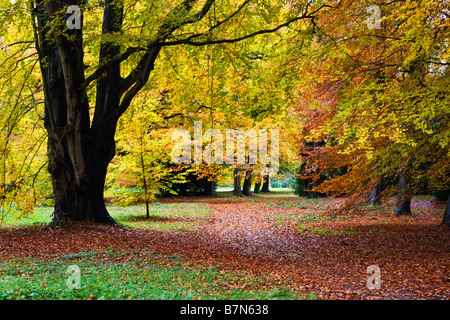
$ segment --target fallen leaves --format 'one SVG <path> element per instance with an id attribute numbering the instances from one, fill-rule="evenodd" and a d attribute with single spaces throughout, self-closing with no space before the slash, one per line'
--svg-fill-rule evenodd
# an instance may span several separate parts
<path id="1" fill-rule="evenodd" d="M 22 255 L 58 259 L 62 257 L 74 259 L 98 259 L 94 252 L 109 250 L 120 251 L 124 254 L 114 256 L 114 260 L 128 260 L 132 254 L 144 256 L 149 251 L 168 256 L 176 255 L 193 264 L 217 266 L 248 271 L 259 275 L 270 274 L 281 281 L 288 283 L 289 287 L 318 293 L 321 298 L 338 299 L 448 299 L 450 295 L 450 231 L 439 226 L 440 203 L 428 203 L 425 208 L 419 198 L 416 202 L 419 213 L 415 217 L 399 218 L 387 215 L 383 211 L 351 216 L 341 220 L 332 219 L 325 214 L 313 218 L 295 220 L 296 215 L 303 216 L 305 211 L 312 212 L 308 203 L 302 204 L 299 198 L 286 199 L 196 198 L 177 198 L 169 201 L 204 203 L 212 213 L 207 222 L 203 222 L 198 230 L 189 232 L 134 229 L 117 226 L 76 223 L 65 229 L 51 229 L 35 226 L 16 229 L 12 228 L 0 229 L 0 259 L 6 259 L 10 256 Z M 369 276 L 366 272 L 368 265 L 378 265 L 381 271 L 381 289 L 369 290 L 365 284 Z M 314 203 L 315 209 L 331 210 L 333 203 L 327 200 L 326 204 Z M 300 223 L 312 227 L 302 233 L 294 227 Z M 328 227 L 329 232 L 320 233 L 311 231 L 313 227 L 320 230 Z M 281 218 L 286 218 L 283 224 L 276 223 Z M 344 229 L 348 232 L 332 232 Z"/>

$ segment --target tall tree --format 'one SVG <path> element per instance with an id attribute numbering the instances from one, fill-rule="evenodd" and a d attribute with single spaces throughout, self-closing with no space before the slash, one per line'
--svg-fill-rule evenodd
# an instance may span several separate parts
<path id="1" fill-rule="evenodd" d="M 237 43 L 255 36 L 274 32 L 303 20 L 311 20 L 322 10 L 329 6 L 305 2 L 279 6 L 276 1 L 263 2 L 246 0 L 241 2 L 208 0 L 204 1 L 187 0 L 174 4 L 166 1 L 136 2 L 106 0 L 97 5 L 78 0 L 36 0 L 26 3 L 31 7 L 21 8 L 14 12 L 17 18 L 23 19 L 23 11 L 31 9 L 31 20 L 34 32 L 35 49 L 38 53 L 45 104 L 44 124 L 48 137 L 49 170 L 55 197 L 54 224 L 69 219 L 114 223 L 104 204 L 103 193 L 108 166 L 115 154 L 115 136 L 118 120 L 147 83 L 161 52 L 165 47 L 179 45 L 201 46 L 215 44 Z M 80 10 L 67 11 L 68 7 L 74 5 Z M 68 26 L 68 20 L 78 22 Z M 24 3 L 18 1 L 16 8 Z M 10 19 L 9 23 L 18 22 Z M 211 14 L 214 9 L 214 20 Z"/>
<path id="2" fill-rule="evenodd" d="M 448 67 L 448 3 L 444 1 L 397 1 L 379 4 L 380 15 L 379 28 L 369 28 L 367 8 L 373 3 L 345 1 L 339 9 L 315 21 L 315 36 L 309 45 L 311 49 L 289 57 L 295 67 L 300 65 L 302 101 L 298 106 L 299 114 L 305 117 L 307 125 L 306 139 L 309 143 L 325 141 L 325 147 L 315 152 L 312 163 L 317 167 L 316 175 L 331 171 L 330 179 L 321 183 L 316 190 L 339 195 L 353 195 L 355 200 L 367 202 L 368 195 L 380 179 L 385 179 L 387 184 L 395 175 L 400 177 L 398 187 L 389 190 L 397 191 L 405 212 L 409 212 L 408 200 L 414 193 L 437 190 L 447 190 L 449 183 L 449 137 L 447 128 L 450 120 L 448 105 L 448 88 L 450 71 Z M 355 17 L 354 23 L 347 23 L 349 16 Z M 345 168 L 345 174 L 339 175 L 340 168 Z"/>

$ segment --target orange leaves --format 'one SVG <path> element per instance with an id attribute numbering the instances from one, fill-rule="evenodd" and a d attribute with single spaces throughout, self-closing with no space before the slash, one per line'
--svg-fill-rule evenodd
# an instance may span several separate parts
<path id="1" fill-rule="evenodd" d="M 0 261 L 18 255 L 26 255 L 49 259 L 92 259 L 100 261 L 126 261 L 138 255 L 144 259 L 149 252 L 168 257 L 175 255 L 190 264 L 215 267 L 219 266 L 224 270 L 243 270 L 262 279 L 268 278 L 290 288 L 315 292 L 320 298 L 341 299 L 441 299 L 450 297 L 450 232 L 438 226 L 444 203 L 424 198 L 414 198 L 412 204 L 417 214 L 411 217 L 395 217 L 384 211 L 367 208 L 357 215 L 347 216 L 334 216 L 324 214 L 338 207 L 341 201 L 332 199 L 310 200 L 299 198 L 182 198 L 169 199 L 174 202 L 201 203 L 213 210 L 208 222 L 195 231 L 152 231 L 148 229 L 132 229 L 116 226 L 77 223 L 66 229 L 42 229 L 36 226 L 18 229 L 0 229 Z M 380 267 L 381 289 L 371 290 L 365 285 L 369 275 L 366 271 L 369 265 L 376 265 Z M 232 288 L 239 289 L 243 284 L 230 281 L 226 284 Z M 307 228 L 300 233 L 297 227 L 304 224 Z M 47 283 L 40 283 L 43 288 Z"/>

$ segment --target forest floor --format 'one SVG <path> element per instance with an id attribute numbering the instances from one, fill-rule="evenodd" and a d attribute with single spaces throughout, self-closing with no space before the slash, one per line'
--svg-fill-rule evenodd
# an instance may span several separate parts
<path id="1" fill-rule="evenodd" d="M 238 273 L 244 272 L 256 279 L 263 279 L 254 286 L 270 286 L 269 281 L 276 281 L 294 292 L 313 293 L 316 299 L 450 299 L 450 228 L 440 226 L 445 203 L 428 196 L 414 197 L 412 204 L 413 216 L 396 216 L 389 202 L 378 208 L 365 206 L 350 214 L 336 214 L 341 201 L 334 199 L 308 199 L 270 194 L 270 196 L 236 197 L 183 197 L 160 199 L 158 203 L 152 204 L 153 211 L 161 213 L 147 219 L 143 216 L 122 215 L 119 225 L 114 226 L 84 223 L 76 223 L 69 228 L 51 229 L 40 225 L 0 228 L 0 263 L 14 258 L 53 259 L 69 255 L 81 257 L 83 253 L 106 251 L 122 252 L 112 256 L 98 255 L 102 260 L 127 261 L 133 256 L 150 252 L 167 257 L 175 256 L 191 266 L 209 267 Z M 380 269 L 380 288 L 369 289 L 367 283 L 373 283 L 367 268 L 374 265 Z M 186 215 L 187 208 L 202 208 L 206 210 L 200 215 Z M 183 228 L 161 228 L 165 223 L 182 224 Z M 164 216 L 166 210 L 172 211 L 180 210 L 184 214 Z M 246 284 L 238 283 L 236 289 L 242 289 Z M 149 228 L 153 222 L 158 228 Z M 234 286 L 223 282 L 229 288 Z"/>

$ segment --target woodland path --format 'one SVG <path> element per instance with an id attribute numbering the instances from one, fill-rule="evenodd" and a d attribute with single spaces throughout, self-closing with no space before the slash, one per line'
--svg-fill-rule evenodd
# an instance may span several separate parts
<path id="1" fill-rule="evenodd" d="M 349 225 L 362 232 L 334 234 L 320 234 L 316 232 L 299 232 L 290 225 L 276 226 L 271 218 L 274 209 L 265 207 L 266 201 L 290 201 L 286 199 L 262 199 L 250 201 L 242 198 L 223 199 L 211 198 L 206 201 L 214 210 L 212 219 L 196 234 L 185 234 L 177 236 L 174 242 L 178 247 L 195 251 L 197 258 L 215 263 L 219 262 L 237 267 L 245 267 L 256 272 L 268 272 L 288 280 L 291 287 L 318 292 L 320 297 L 336 299 L 450 299 L 450 231 L 438 226 L 439 220 L 424 217 L 413 223 L 400 223 L 396 220 L 389 224 L 382 223 L 374 225 L 369 221 L 356 221 Z M 378 265 L 381 271 L 381 288 L 372 290 L 367 289 L 367 279 L 372 275 L 366 272 L 369 265 Z M 418 207 L 424 203 L 415 203 Z"/>

